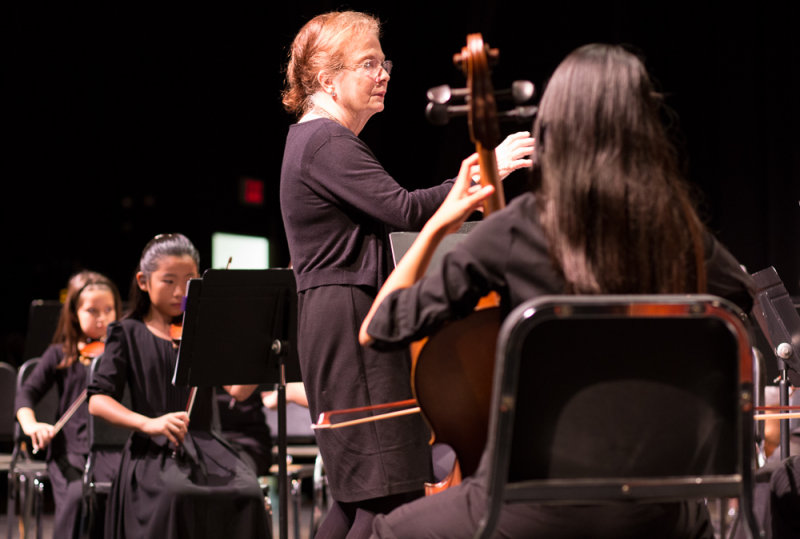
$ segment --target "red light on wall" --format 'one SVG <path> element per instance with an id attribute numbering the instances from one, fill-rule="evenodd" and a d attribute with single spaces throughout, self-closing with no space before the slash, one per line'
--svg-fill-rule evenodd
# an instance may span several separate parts
<path id="1" fill-rule="evenodd" d="M 264 181 L 262 180 L 251 178 L 242 178 L 240 181 L 240 199 L 243 204 L 255 206 L 262 206 L 264 203 Z"/>

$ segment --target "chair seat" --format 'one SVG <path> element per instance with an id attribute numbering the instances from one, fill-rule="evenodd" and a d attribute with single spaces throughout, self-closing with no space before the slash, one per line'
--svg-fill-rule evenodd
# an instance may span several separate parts
<path id="1" fill-rule="evenodd" d="M 108 481 L 108 482 L 102 481 L 104 482 L 93 482 L 93 486 L 96 493 L 104 494 L 108 494 L 111 490 L 112 482 Z"/>
<path id="2" fill-rule="evenodd" d="M 312 477 L 314 472 L 314 464 L 287 464 L 287 475 L 294 479 L 300 479 Z M 269 470 L 271 474 L 276 475 L 279 473 L 279 468 L 278 464 L 273 464 Z"/>
<path id="3" fill-rule="evenodd" d="M 34 473 L 47 473 L 47 463 L 40 461 L 24 461 L 15 463 L 14 471 L 17 473 L 29 474 Z"/>

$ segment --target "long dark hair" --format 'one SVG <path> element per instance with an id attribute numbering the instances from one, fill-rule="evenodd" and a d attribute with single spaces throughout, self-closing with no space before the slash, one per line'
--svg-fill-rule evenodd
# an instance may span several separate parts
<path id="1" fill-rule="evenodd" d="M 52 342 L 56 344 L 61 344 L 64 357 L 57 368 L 66 368 L 73 364 L 79 358 L 78 343 L 83 334 L 77 314 L 81 292 L 91 289 L 107 289 L 113 294 L 115 313 L 118 318 L 123 310 L 120 296 L 117 286 L 107 277 L 97 272 L 85 270 L 71 276 L 67 285 L 66 296 L 61 310 Z"/>
<path id="2" fill-rule="evenodd" d="M 170 256 L 181 257 L 187 255 L 191 257 L 199 269 L 200 262 L 199 252 L 188 238 L 182 234 L 174 233 L 170 234 L 159 234 L 147 243 L 142 252 L 139 263 L 133 277 L 129 294 L 129 309 L 124 317 L 142 320 L 151 308 L 150 296 L 139 288 L 136 275 L 140 270 L 144 275 L 148 280 L 152 273 L 158 269 L 159 262 L 163 257 Z"/>
<path id="3" fill-rule="evenodd" d="M 672 293 L 705 291 L 702 224 L 692 204 L 672 145 L 661 122 L 660 109 L 663 105 L 661 97 L 655 90 L 642 61 L 635 55 L 618 46 L 593 44 L 575 50 L 556 69 L 542 97 L 534 129 L 537 147 L 533 174 L 539 185 L 541 220 L 548 236 L 552 253 L 565 278 L 569 293 Z"/>

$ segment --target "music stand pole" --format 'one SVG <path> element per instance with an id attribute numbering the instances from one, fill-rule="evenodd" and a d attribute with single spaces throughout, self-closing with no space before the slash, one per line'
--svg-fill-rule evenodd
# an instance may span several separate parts
<path id="1" fill-rule="evenodd" d="M 785 360 L 790 359 L 792 355 L 792 347 L 787 343 L 781 343 L 775 348 L 775 353 L 781 375 L 779 383 L 780 406 L 790 406 L 790 400 L 789 391 L 790 381 L 788 375 L 788 368 Z M 781 420 L 780 435 L 781 458 L 786 460 L 790 455 L 790 421 L 786 419 Z"/>
<path id="2" fill-rule="evenodd" d="M 279 359 L 280 379 L 277 387 L 278 403 L 278 445 L 279 501 L 279 539 L 287 539 L 288 535 L 288 484 L 286 426 L 286 377 L 284 355 L 284 347 L 280 340 L 276 339 L 272 345 L 272 349 L 277 355 Z"/>
<path id="3" fill-rule="evenodd" d="M 779 390 L 780 406 L 790 406 L 788 371 L 784 362 L 779 359 L 778 363 L 780 371 Z M 782 419 L 780 422 L 780 441 L 781 459 L 787 459 L 790 455 L 790 419 Z"/>

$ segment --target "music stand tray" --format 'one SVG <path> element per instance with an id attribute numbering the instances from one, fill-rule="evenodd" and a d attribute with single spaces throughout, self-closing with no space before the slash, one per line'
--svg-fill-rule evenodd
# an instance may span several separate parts
<path id="1" fill-rule="evenodd" d="M 433 253 L 431 260 L 425 274 L 431 273 L 439 268 L 442 258 L 459 243 L 466 238 L 466 234 L 481 221 L 467 221 L 455 232 L 444 237 Z M 390 246 L 394 265 L 396 266 L 411 246 L 419 234 L 418 232 L 391 232 L 389 235 Z"/>
<path id="2" fill-rule="evenodd" d="M 203 386 L 291 382 L 301 380 L 295 345 L 296 325 L 296 288 L 292 269 L 271 269 L 267 270 L 207 270 L 202 278 L 189 280 L 181 341 L 173 381 L 174 385 Z M 281 381 L 280 366 L 282 358 L 286 371 L 286 379 Z"/>

